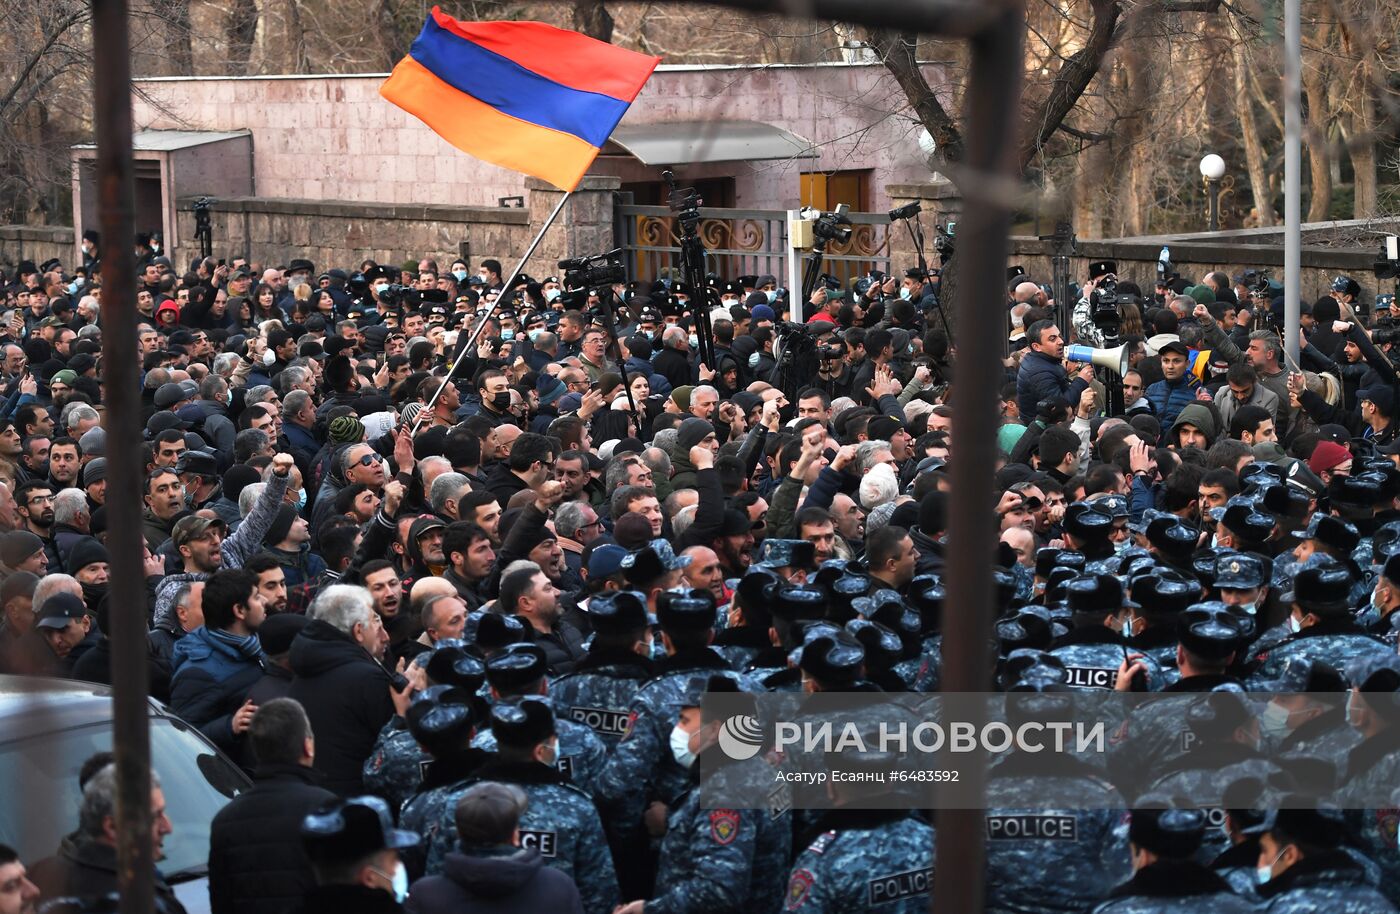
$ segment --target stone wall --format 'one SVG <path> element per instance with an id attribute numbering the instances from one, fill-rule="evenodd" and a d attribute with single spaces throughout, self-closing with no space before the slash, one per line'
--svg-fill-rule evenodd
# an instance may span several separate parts
<path id="1" fill-rule="evenodd" d="M 52 258 L 58 258 L 69 270 L 77 258 L 73 228 L 63 226 L 43 226 L 5 225 L 0 227 L 0 270 L 4 271 L 7 279 L 12 277 L 14 268 L 22 261 L 29 260 L 38 265 Z"/>
<path id="2" fill-rule="evenodd" d="M 423 206 L 328 202 L 324 200 L 238 197 L 220 199 L 210 213 L 214 256 L 245 256 L 255 263 L 273 265 L 301 256 L 312 260 L 320 270 L 335 266 L 354 270 L 366 257 L 389 265 L 427 256 L 436 257 L 443 268 L 458 256 L 477 262 L 490 256 L 505 261 L 523 250 L 528 239 L 530 211 L 520 208 L 433 205 Z M 194 233 L 194 217 L 187 198 L 177 208 L 182 244 L 176 249 L 176 263 L 184 265 L 199 253 Z"/>

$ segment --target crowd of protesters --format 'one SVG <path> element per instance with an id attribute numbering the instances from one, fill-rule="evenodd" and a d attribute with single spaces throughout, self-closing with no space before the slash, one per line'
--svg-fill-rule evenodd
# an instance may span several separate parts
<path id="1" fill-rule="evenodd" d="M 703 808 L 696 789 L 702 760 L 725 769 L 705 693 L 937 692 L 941 675 L 945 546 L 960 524 L 948 512 L 949 459 L 995 459 L 997 617 L 993 690 L 1221 692 L 1239 704 L 1240 725 L 1196 755 L 1159 745 L 1140 765 L 1091 772 L 1113 801 L 1069 814 L 1075 827 L 990 835 L 985 882 L 989 911 L 1393 911 L 1400 894 L 1395 809 L 1311 808 L 1279 798 L 1384 783 L 1400 770 L 1400 507 L 1400 379 L 1390 361 L 1392 299 L 1368 306 L 1349 277 L 1305 311 L 1298 364 L 1283 354 L 1281 291 L 1255 276 L 1161 274 L 1152 293 L 1118 280 L 1105 315 L 1102 292 L 1116 265 L 1097 263 L 1065 309 L 1032 276 L 1013 274 L 1006 291 L 1007 344 L 996 451 L 967 458 L 952 423 L 957 354 L 941 323 L 938 273 L 869 274 L 802 300 L 771 276 L 711 276 L 702 291 L 673 276 L 572 290 L 558 277 L 509 279 L 495 260 L 318 266 L 198 259 L 183 273 L 148 235 L 138 241 L 145 565 L 150 691 L 256 779 L 213 823 L 208 883 L 215 913 L 337 910 L 646 912 L 927 910 L 943 874 L 932 875 L 933 815 L 912 805 L 889 810 L 866 790 L 833 787 L 829 812 Z M 81 263 L 22 263 L 4 288 L 0 361 L 0 672 L 109 683 L 111 624 L 141 617 L 136 607 L 109 607 L 100 238 L 88 234 Z M 0 914 L 44 896 L 97 894 L 114 879 L 114 773 L 87 771 L 78 831 L 26 877 L 16 854 L 0 847 Z M 1219 816 L 1152 803 L 1186 770 L 1216 793 Z M 1125 373 L 1064 359 L 1074 343 L 1124 346 Z M 1322 767 L 1280 768 L 1265 749 L 1304 755 Z M 1244 691 L 1303 694 L 1254 708 Z M 991 796 L 1020 769 L 993 766 Z M 1155 727 L 1127 722 L 1124 739 L 1147 739 Z M 180 906 L 160 882 L 162 910 Z"/>

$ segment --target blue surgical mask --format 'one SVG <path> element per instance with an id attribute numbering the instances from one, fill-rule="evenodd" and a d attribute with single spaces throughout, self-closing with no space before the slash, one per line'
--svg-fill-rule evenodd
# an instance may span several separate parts
<path id="1" fill-rule="evenodd" d="M 459 283 L 465 282 L 469 276 L 468 272 L 464 270 L 455 270 L 451 273 Z"/>
<path id="2" fill-rule="evenodd" d="M 760 362 L 760 354 L 756 352 L 748 356 L 748 366 L 751 368 L 756 369 Z"/>
<path id="3" fill-rule="evenodd" d="M 562 293 L 560 289 L 552 288 L 544 291 L 544 296 L 545 300 L 551 303 L 559 299 Z"/>
<path id="4" fill-rule="evenodd" d="M 68 294 L 76 294 L 82 284 L 79 280 L 75 280 L 65 287 Z"/>
<path id="5" fill-rule="evenodd" d="M 1262 886 L 1268 883 L 1272 878 L 1272 870 L 1273 866 L 1281 857 L 1283 853 L 1283 848 L 1274 859 L 1272 863 L 1266 866 L 1256 868 L 1256 881 L 1258 885 Z"/>
<path id="6" fill-rule="evenodd" d="M 691 334 L 688 341 L 691 350 L 698 349 L 699 345 L 699 339 L 697 334 Z"/>
<path id="7" fill-rule="evenodd" d="M 382 294 L 388 287 L 388 283 L 381 283 L 375 285 L 374 289 L 377 294 Z"/>
<path id="8" fill-rule="evenodd" d="M 506 341 L 513 340 L 515 336 L 515 329 L 503 328 L 501 332 L 501 340 Z"/>
<path id="9" fill-rule="evenodd" d="M 537 342 L 539 337 L 546 331 L 542 328 L 535 328 L 528 331 L 528 337 L 532 343 Z"/>
<path id="10" fill-rule="evenodd" d="M 910 300 L 912 293 L 910 287 L 904 286 L 899 291 L 899 297 L 903 300 Z"/>
<path id="11" fill-rule="evenodd" d="M 1132 638 L 1134 634 L 1133 629 L 1134 618 L 1131 614 L 1122 621 L 1122 634 L 1124 638 Z"/>
<path id="12" fill-rule="evenodd" d="M 1384 601 L 1379 599 L 1377 595 L 1379 588 L 1376 588 L 1372 593 L 1370 597 L 1370 607 L 1379 614 L 1384 614 Z"/>
<path id="13" fill-rule="evenodd" d="M 1301 623 L 1297 616 L 1293 614 L 1288 615 L 1287 623 L 1289 628 L 1292 633 L 1297 633 L 1301 631 Z"/>
<path id="14" fill-rule="evenodd" d="M 778 296 L 778 291 L 776 290 L 768 290 L 764 293 L 769 303 L 771 304 L 775 302 Z"/>
<path id="15" fill-rule="evenodd" d="M 306 502 L 306 493 L 304 488 L 299 488 L 296 492 L 296 499 L 295 506 L 298 512 L 304 509 Z"/>
<path id="16" fill-rule="evenodd" d="M 381 876 L 390 880 L 391 884 L 391 890 L 395 897 L 396 902 L 401 905 L 407 899 L 409 892 L 409 881 L 406 869 L 402 862 L 398 861 L 394 872 L 391 876 L 376 868 L 371 868 Z"/>

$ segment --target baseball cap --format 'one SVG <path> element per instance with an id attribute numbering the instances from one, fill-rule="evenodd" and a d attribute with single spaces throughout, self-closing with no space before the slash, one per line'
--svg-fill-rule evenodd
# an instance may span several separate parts
<path id="1" fill-rule="evenodd" d="M 82 618 L 86 615 L 86 607 L 80 598 L 68 592 L 60 592 L 51 595 L 38 610 L 35 625 L 40 628 L 62 629 L 72 622 Z"/>

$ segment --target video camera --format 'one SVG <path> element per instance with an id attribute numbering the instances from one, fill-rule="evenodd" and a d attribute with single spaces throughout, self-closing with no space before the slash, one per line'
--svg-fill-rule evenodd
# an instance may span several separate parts
<path id="1" fill-rule="evenodd" d="M 1374 275 L 1380 279 L 1400 279 L 1400 236 L 1388 235 L 1384 241 L 1380 256 L 1373 267 Z"/>
<path id="2" fill-rule="evenodd" d="M 936 225 L 935 251 L 940 256 L 940 261 L 944 264 L 954 256 L 955 250 L 955 234 L 956 222 L 949 222 L 946 226 Z"/>
<path id="3" fill-rule="evenodd" d="M 626 278 L 625 269 L 622 261 L 623 253 L 621 247 L 599 254 L 558 261 L 558 268 L 564 272 L 564 285 L 567 290 L 594 288 L 625 282 Z"/>
<path id="4" fill-rule="evenodd" d="M 379 293 L 379 298 L 387 307 L 396 308 L 401 306 L 412 311 L 424 303 L 435 304 L 448 304 L 448 294 L 442 289 L 419 290 L 413 287 L 397 284 L 391 284 Z M 363 278 L 359 273 L 355 275 L 363 282 Z M 369 287 L 366 282 L 366 292 Z M 352 284 L 356 281 L 352 278 Z"/>
<path id="5" fill-rule="evenodd" d="M 819 278 L 820 282 L 827 291 L 827 296 L 828 300 L 834 300 L 843 298 L 845 293 L 841 282 L 829 273 L 822 273 Z"/>
<path id="6" fill-rule="evenodd" d="M 824 247 L 826 243 L 833 242 L 843 244 L 849 239 L 852 231 L 852 225 L 848 216 L 849 208 L 848 204 L 840 204 L 832 212 L 823 212 L 811 207 L 804 207 L 801 211 L 802 218 L 812 222 L 813 232 L 816 247 Z"/>
<path id="7" fill-rule="evenodd" d="M 1118 281 L 1115 274 L 1109 273 L 1100 278 L 1090 295 L 1091 318 L 1095 325 L 1108 336 L 1116 335 L 1121 319 L 1119 304 L 1137 303 L 1134 295 L 1119 295 L 1118 290 Z"/>

